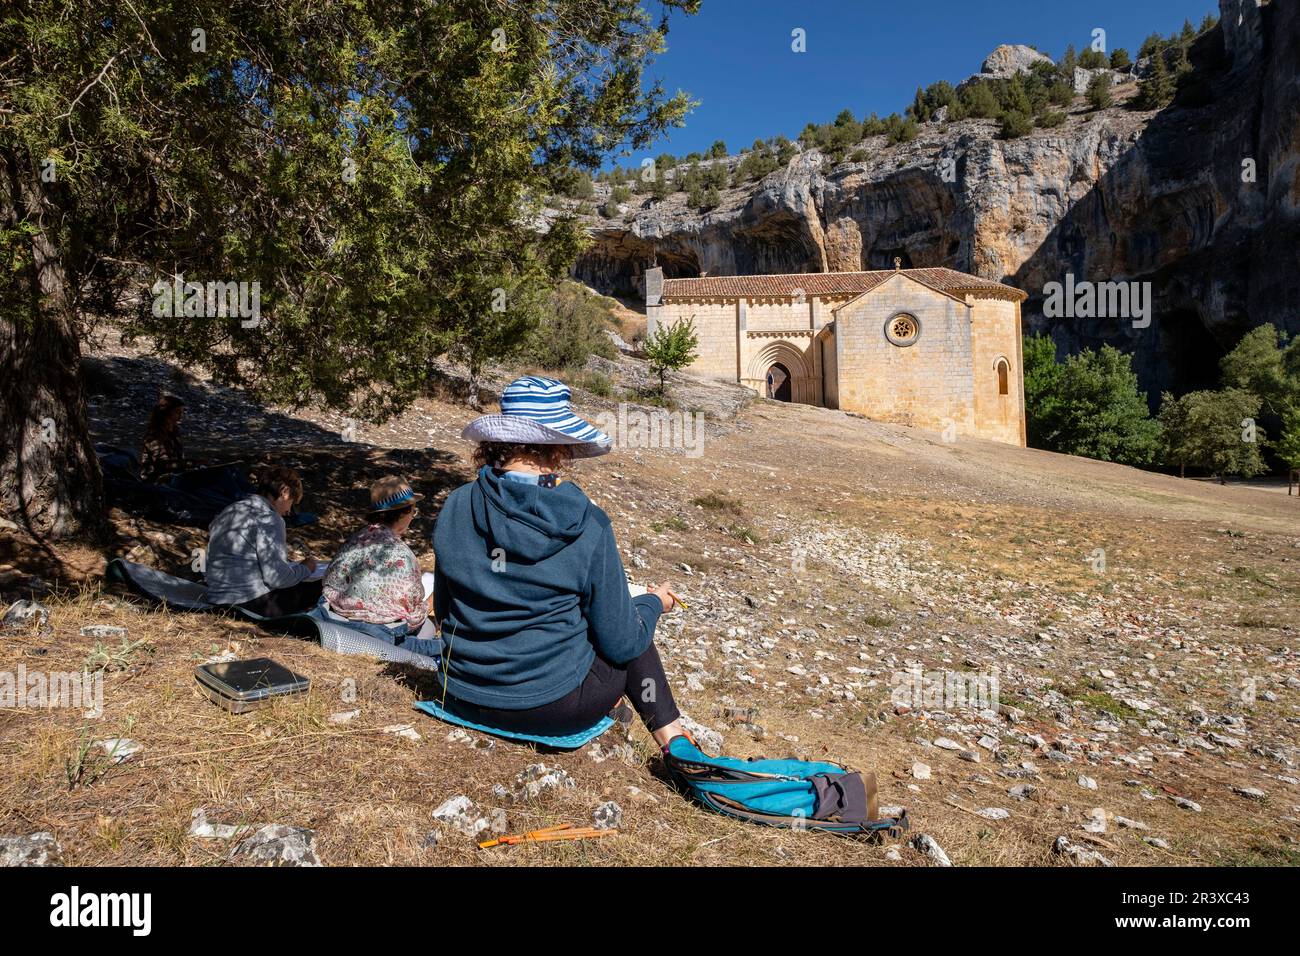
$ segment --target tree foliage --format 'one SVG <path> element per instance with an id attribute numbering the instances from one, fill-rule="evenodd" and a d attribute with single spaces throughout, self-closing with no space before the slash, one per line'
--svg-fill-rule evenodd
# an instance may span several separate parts
<path id="1" fill-rule="evenodd" d="M 697 357 L 698 335 L 691 320 L 679 319 L 670 326 L 659 326 L 645 341 L 644 350 L 649 366 L 659 377 L 659 389 L 661 396 L 666 388 L 666 374 L 668 370 L 678 371 L 691 363 Z"/>
<path id="2" fill-rule="evenodd" d="M 1300 337 L 1289 341 L 1287 335 L 1269 323 L 1249 331 L 1219 363 L 1224 386 L 1250 391 L 1261 399 L 1263 413 L 1280 416 L 1287 408 L 1300 408 Z"/>
<path id="3" fill-rule="evenodd" d="M 1159 420 L 1163 428 L 1164 460 L 1183 469 L 1190 466 L 1221 478 L 1233 475 L 1251 477 L 1267 470 L 1260 450 L 1267 436 L 1254 424 L 1260 409 L 1260 398 L 1244 389 L 1228 388 L 1216 391 L 1195 391 L 1176 398 L 1167 393 L 1163 395 Z"/>
<path id="4" fill-rule="evenodd" d="M 592 354 L 612 359 L 617 352 L 607 332 L 613 325 L 612 314 L 607 300 L 575 282 L 565 280 L 551 294 L 544 308 L 540 323 L 532 332 L 525 350 L 525 357 L 548 370 L 572 371 L 584 367 Z"/>
<path id="5" fill-rule="evenodd" d="M 582 240 L 576 223 L 563 220 L 543 235 L 531 225 L 558 168 L 595 168 L 611 149 L 643 149 L 690 108 L 689 100 L 642 79 L 646 65 L 663 47 L 668 21 L 650 17 L 635 0 L 399 3 L 370 0 L 281 0 L 273 5 L 205 0 L 13 0 L 0 23 L 0 306 L 0 372 L 17 395 L 0 407 L 3 498 L 36 531 L 76 531 L 99 503 L 75 488 L 97 482 L 76 370 L 79 340 L 97 313 L 110 315 L 182 365 L 206 364 L 220 381 L 245 387 L 260 399 L 294 405 L 315 401 L 380 418 L 410 401 L 423 385 L 431 359 L 451 346 L 482 357 L 510 350 L 539 316 L 545 289 L 566 270 Z M 155 315 L 151 287 L 176 273 L 190 281 L 258 282 L 261 318 L 252 325 L 232 317 Z M 42 421 L 58 421 L 60 443 L 41 445 Z M 699 0 L 665 0 L 664 7 L 694 13 Z"/>
<path id="6" fill-rule="evenodd" d="M 1024 349 L 1027 432 L 1030 444 L 1064 453 L 1135 465 L 1151 465 L 1160 449 L 1160 425 L 1150 418 L 1149 409 L 1131 367 L 1131 357 L 1107 345 L 1099 351 L 1085 350 L 1058 364 L 1050 337 L 1035 336 L 1026 340 Z"/>

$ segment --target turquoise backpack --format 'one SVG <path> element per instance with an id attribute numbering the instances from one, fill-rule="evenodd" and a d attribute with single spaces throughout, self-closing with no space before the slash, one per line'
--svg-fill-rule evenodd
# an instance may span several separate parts
<path id="1" fill-rule="evenodd" d="M 710 810 L 762 825 L 825 831 L 839 834 L 899 837 L 909 826 L 905 809 L 896 817 L 880 818 L 875 774 L 854 772 L 834 763 L 796 760 L 742 759 L 706 756 L 685 736 L 677 736 L 669 744 L 665 752 L 665 762 L 676 784 L 695 800 Z"/>

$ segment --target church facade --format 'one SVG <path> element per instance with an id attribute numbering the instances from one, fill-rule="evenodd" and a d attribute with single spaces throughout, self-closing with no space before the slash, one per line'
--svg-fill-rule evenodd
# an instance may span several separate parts
<path id="1" fill-rule="evenodd" d="M 1025 436 L 1020 306 L 1027 294 L 1000 283 L 944 268 L 901 269 L 889 271 L 738 276 L 665 279 L 657 267 L 645 273 L 648 333 L 679 320 L 691 320 L 699 336 L 698 357 L 687 371 L 744 385 L 767 397 L 854 412 L 873 419 L 1024 446 Z"/>

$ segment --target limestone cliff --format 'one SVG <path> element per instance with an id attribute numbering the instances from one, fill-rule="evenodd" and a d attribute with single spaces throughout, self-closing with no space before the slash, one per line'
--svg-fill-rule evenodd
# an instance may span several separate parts
<path id="1" fill-rule="evenodd" d="M 1079 100 L 1063 126 L 1004 141 L 991 120 L 925 124 L 916 141 L 889 147 L 881 136 L 863 143 L 867 159 L 832 166 L 811 150 L 748 188 L 725 191 L 721 205 L 705 214 L 686 207 L 683 193 L 631 208 L 622 219 L 593 221 L 594 244 L 575 265 L 575 276 L 606 292 L 631 292 L 646 265 L 656 259 L 669 276 L 685 276 L 889 268 L 897 255 L 908 266 L 946 266 L 1008 282 L 1030 293 L 1023 312 L 1031 329 L 1048 328 L 1066 351 L 1108 342 L 1133 352 L 1145 387 L 1185 389 L 1215 382 L 1218 358 L 1249 328 L 1266 321 L 1300 333 L 1300 3 L 1288 0 L 1257 7 L 1254 0 L 1221 0 L 1222 22 L 1191 50 L 1195 72 L 1172 106 L 1155 114 L 1128 108 L 1133 85 L 1119 87 L 1119 106 L 1093 113 Z M 1151 281 L 1156 303 L 1149 329 L 1110 319 L 1045 319 L 1042 315 L 1043 286 L 1068 274 L 1095 281 Z M 1254 160 L 1255 182 L 1243 181 L 1243 160 Z"/>

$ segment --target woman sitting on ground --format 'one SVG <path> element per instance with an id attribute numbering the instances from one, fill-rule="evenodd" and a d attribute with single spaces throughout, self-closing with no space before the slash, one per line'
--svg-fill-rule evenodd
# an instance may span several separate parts
<path id="1" fill-rule="evenodd" d="M 401 539 L 419 512 L 417 504 L 423 496 L 415 493 L 405 480 L 395 475 L 377 480 L 370 488 L 367 523 L 348 538 L 324 576 L 322 600 L 314 614 L 326 620 L 333 619 L 412 652 L 436 658 L 443 648 L 428 617 L 433 575 L 422 575 L 415 555 Z"/>
<path id="2" fill-rule="evenodd" d="M 140 453 L 139 477 L 144 482 L 165 487 L 191 496 L 188 501 L 215 513 L 230 503 L 240 500 L 253 492 L 253 488 L 246 478 L 243 466 L 235 463 L 189 467 L 181 440 L 180 425 L 185 409 L 184 402 L 176 396 L 163 394 L 150 414 Z M 287 522 L 292 525 L 306 523 L 302 518 L 291 516 Z"/>
<path id="3" fill-rule="evenodd" d="M 626 695 L 661 748 L 684 730 L 653 639 L 657 620 L 676 603 L 666 584 L 632 598 L 608 517 L 578 487 L 555 474 L 572 459 L 606 454 L 613 447 L 610 438 L 569 411 L 569 387 L 552 380 L 526 376 L 508 386 L 501 399 L 502 414 L 481 416 L 466 428 L 462 437 L 477 441 L 478 478 L 450 494 L 435 525 L 435 612 L 445 646 L 443 707 L 462 718 L 503 730 L 549 736 L 566 735 L 592 727 Z"/>
<path id="4" fill-rule="evenodd" d="M 308 610 L 317 604 L 321 595 L 320 580 L 307 580 L 316 572 L 317 562 L 311 558 L 298 562 L 288 561 L 284 517 L 303 496 L 301 477 L 291 468 L 275 466 L 260 470 L 256 482 L 256 492 L 228 506 L 218 514 L 210 526 L 206 563 L 207 601 L 222 606 L 236 606 L 264 617 L 278 617 Z"/>
<path id="5" fill-rule="evenodd" d="M 170 476 L 178 474 L 185 470 L 185 456 L 180 437 L 180 422 L 184 413 L 184 403 L 179 397 L 163 394 L 159 399 L 150 414 L 141 446 L 139 471 L 141 480 L 150 483 L 162 483 Z"/>

